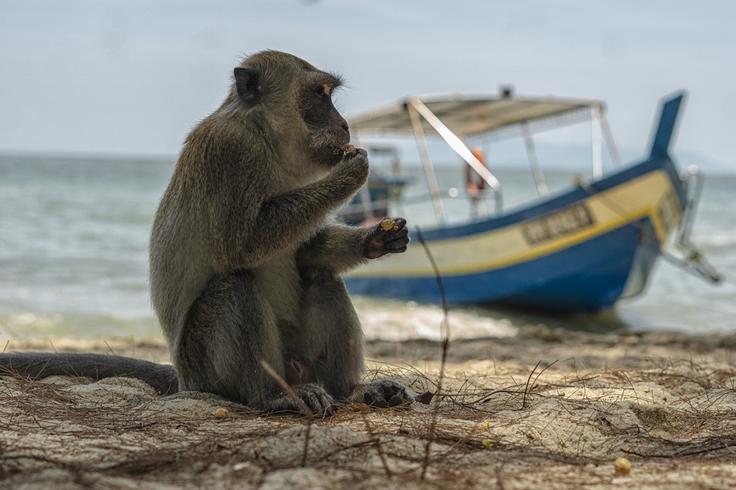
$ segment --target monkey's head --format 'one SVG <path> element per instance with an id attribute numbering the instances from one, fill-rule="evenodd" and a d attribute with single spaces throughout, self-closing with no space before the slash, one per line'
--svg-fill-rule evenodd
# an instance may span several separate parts
<path id="1" fill-rule="evenodd" d="M 284 147 L 298 148 L 301 158 L 307 157 L 312 163 L 322 167 L 333 166 L 341 160 L 344 154 L 343 149 L 350 141 L 349 125 L 333 105 L 332 94 L 341 84 L 341 77 L 320 70 L 305 61 L 290 54 L 276 51 L 264 51 L 246 58 L 240 66 L 234 69 L 234 85 L 231 95 L 246 112 L 263 116 L 284 142 Z"/>

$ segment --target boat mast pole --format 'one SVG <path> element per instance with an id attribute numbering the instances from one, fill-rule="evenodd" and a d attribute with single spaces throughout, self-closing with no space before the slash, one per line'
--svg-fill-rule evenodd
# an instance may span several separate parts
<path id="1" fill-rule="evenodd" d="M 606 147 L 608 151 L 614 166 L 622 166 L 621 158 L 611 130 L 605 112 L 601 111 L 600 118 L 599 120 L 603 134 L 606 143 Z"/>
<path id="2" fill-rule="evenodd" d="M 434 207 L 435 215 L 438 222 L 444 224 L 446 221 L 444 210 L 444 204 L 442 200 L 438 183 L 431 161 L 423 128 L 413 102 L 414 98 L 407 101 L 407 107 L 415 137 L 425 175 L 428 185 Z"/>
<path id="3" fill-rule="evenodd" d="M 456 135 L 419 99 L 412 97 L 407 100 L 407 106 L 414 109 L 409 111 L 410 115 L 416 112 L 424 118 L 446 142 L 450 148 L 458 154 L 472 169 L 476 171 L 494 192 L 496 213 L 500 213 L 503 208 L 503 202 L 500 181 L 473 155 L 471 150 L 466 146 L 460 138 Z M 412 118 L 412 125 L 416 128 L 414 120 Z M 417 117 L 416 123 L 421 128 Z"/>
<path id="4" fill-rule="evenodd" d="M 522 122 L 521 127 L 525 143 L 527 156 L 532 170 L 532 174 L 538 195 L 541 196 L 547 194 L 548 190 L 543 172 L 540 167 L 532 135 L 527 122 Z"/>
<path id="5" fill-rule="evenodd" d="M 592 151 L 593 173 L 594 178 L 601 178 L 603 173 L 602 164 L 602 144 L 600 118 L 600 108 L 598 104 L 593 104 L 591 107 L 591 143 Z"/>
<path id="6" fill-rule="evenodd" d="M 373 204 L 370 198 L 369 185 L 367 181 L 361 188 L 359 192 L 360 202 L 363 213 L 363 218 L 366 219 L 368 218 L 373 219 L 375 218 L 375 213 L 373 208 Z M 360 147 L 359 136 L 355 133 L 354 138 L 354 146 Z"/>

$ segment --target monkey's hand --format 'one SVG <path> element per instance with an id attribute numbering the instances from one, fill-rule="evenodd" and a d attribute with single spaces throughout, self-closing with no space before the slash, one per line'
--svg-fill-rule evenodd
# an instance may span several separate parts
<path id="1" fill-rule="evenodd" d="M 370 233 L 366 238 L 364 244 L 364 257 L 371 259 L 375 259 L 389 253 L 402 253 L 406 250 L 410 240 L 406 226 L 406 220 L 402 218 L 384 218 Z"/>
<path id="2" fill-rule="evenodd" d="M 366 150 L 348 145 L 343 150 L 344 154 L 342 159 L 336 166 L 331 175 L 339 184 L 347 187 L 351 193 L 356 191 L 365 184 L 369 171 L 368 159 Z"/>

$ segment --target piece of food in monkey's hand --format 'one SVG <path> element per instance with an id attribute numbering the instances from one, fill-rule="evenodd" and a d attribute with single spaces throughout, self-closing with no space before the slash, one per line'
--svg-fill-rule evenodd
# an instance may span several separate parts
<path id="1" fill-rule="evenodd" d="M 367 156 L 366 150 L 363 149 L 350 144 L 341 147 L 338 151 L 342 154 L 342 160 L 350 160 L 360 155 Z"/>
<path id="2" fill-rule="evenodd" d="M 369 259 L 375 259 L 380 257 L 389 253 L 402 253 L 406 250 L 410 240 L 409 231 L 406 227 L 406 220 L 403 218 L 384 218 L 367 231 L 367 235 L 364 244 L 364 256 Z"/>
<path id="3" fill-rule="evenodd" d="M 381 229 L 387 232 L 392 230 L 397 229 L 397 224 L 395 220 L 391 218 L 384 218 L 380 223 L 380 225 Z"/>

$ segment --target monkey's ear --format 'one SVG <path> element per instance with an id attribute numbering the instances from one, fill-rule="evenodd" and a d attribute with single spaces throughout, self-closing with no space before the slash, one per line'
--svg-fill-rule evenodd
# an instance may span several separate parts
<path id="1" fill-rule="evenodd" d="M 260 93 L 260 74 L 257 69 L 237 67 L 234 70 L 234 75 L 237 92 L 240 98 L 247 102 L 253 102 Z"/>

